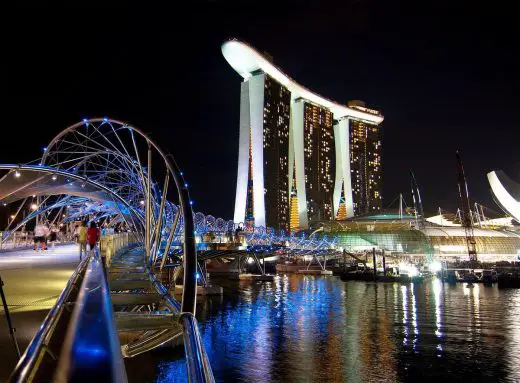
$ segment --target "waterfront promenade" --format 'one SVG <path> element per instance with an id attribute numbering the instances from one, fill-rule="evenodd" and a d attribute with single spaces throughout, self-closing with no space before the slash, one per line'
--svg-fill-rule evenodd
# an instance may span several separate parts
<path id="1" fill-rule="evenodd" d="M 54 304 L 78 264 L 79 259 L 76 245 L 69 245 L 58 246 L 53 250 L 37 252 L 30 249 L 4 252 L 0 252 L 0 275 L 4 283 L 4 290 L 18 341 L 22 354 L 25 349 L 40 326 L 48 311 Z M 16 360 L 5 317 L 3 307 L 0 307 L 0 354 L 3 361 L 0 365 L 0 382 L 6 381 L 16 364 Z"/>

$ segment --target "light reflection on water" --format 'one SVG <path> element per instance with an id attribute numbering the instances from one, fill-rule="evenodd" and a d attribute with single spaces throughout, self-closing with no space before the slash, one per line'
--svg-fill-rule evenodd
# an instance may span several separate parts
<path id="1" fill-rule="evenodd" d="M 447 285 L 437 280 L 416 284 L 377 284 L 369 282 L 341 282 L 339 278 L 292 275 L 278 275 L 273 283 L 218 281 L 224 286 L 225 296 L 208 298 L 199 303 L 198 314 L 204 341 L 217 381 L 270 382 L 328 381 L 332 382 L 409 381 L 430 378 L 501 381 L 520 381 L 520 290 L 505 290 L 476 284 L 472 287 Z M 127 365 L 130 382 L 157 381 L 185 381 L 184 361 L 178 358 L 182 351 L 164 348 L 132 359 Z"/>

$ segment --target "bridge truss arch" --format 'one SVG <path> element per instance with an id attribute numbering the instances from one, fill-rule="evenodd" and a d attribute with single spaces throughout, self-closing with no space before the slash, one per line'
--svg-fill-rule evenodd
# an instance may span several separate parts
<path id="1" fill-rule="evenodd" d="M 79 217 L 82 211 L 86 213 L 95 211 L 93 201 L 101 204 L 99 214 L 126 221 L 128 227 L 134 231 L 138 241 L 145 250 L 146 263 L 150 266 L 163 266 L 169 261 L 168 252 L 172 246 L 181 247 L 184 258 L 184 287 L 182 312 L 195 312 L 197 262 L 196 257 L 194 219 L 188 187 L 183 174 L 171 154 L 167 153 L 143 131 L 125 122 L 106 118 L 85 119 L 66 128 L 53 138 L 44 150 L 41 160 L 37 165 L 15 165 L 2 167 L 10 171 L 1 180 L 22 183 L 8 197 L 8 202 L 12 202 L 29 190 L 36 196 L 38 209 L 25 218 L 24 222 L 50 210 L 63 207 L 65 203 L 69 211 L 74 211 L 76 215 L 70 214 L 69 219 Z M 25 178 L 19 173 L 28 171 L 40 173 L 23 184 Z M 90 203 L 90 210 L 86 208 L 86 202 Z"/>

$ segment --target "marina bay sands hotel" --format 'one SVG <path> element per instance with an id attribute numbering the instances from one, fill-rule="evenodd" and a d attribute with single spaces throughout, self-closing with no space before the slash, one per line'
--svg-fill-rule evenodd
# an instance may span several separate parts
<path id="1" fill-rule="evenodd" d="M 320 96 L 297 83 L 285 74 L 268 59 L 246 43 L 231 39 L 222 45 L 222 53 L 232 68 L 245 79 L 241 84 L 239 152 L 234 221 L 288 230 L 308 229 L 315 222 L 338 219 L 345 219 L 357 215 L 378 213 L 381 209 L 381 135 L 380 128 L 383 118 L 380 112 L 368 108 L 360 101 L 349 102 L 347 107 Z"/>

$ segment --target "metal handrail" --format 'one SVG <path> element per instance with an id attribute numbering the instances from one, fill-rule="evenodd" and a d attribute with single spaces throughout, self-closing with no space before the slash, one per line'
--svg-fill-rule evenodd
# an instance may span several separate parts
<path id="1" fill-rule="evenodd" d="M 43 353 L 47 351 L 47 345 L 56 327 L 70 295 L 80 279 L 88 263 L 88 258 L 84 258 L 78 266 L 69 280 L 67 284 L 54 305 L 47 315 L 41 326 L 22 356 L 10 377 L 10 382 L 23 382 L 30 381 L 41 361 Z"/>
<path id="2" fill-rule="evenodd" d="M 183 333 L 186 358 L 187 372 L 189 382 L 211 383 L 215 382 L 211 366 L 203 344 L 196 319 L 192 313 L 182 313 L 180 319 L 183 326 Z"/>
<path id="3" fill-rule="evenodd" d="M 104 381 L 127 383 L 126 374 L 114 318 L 108 283 L 103 265 L 97 251 L 96 255 L 90 257 L 81 288 L 73 313 L 71 321 L 75 326 L 69 326 L 63 347 L 54 381 L 60 382 L 91 381 L 103 376 Z"/>
<path id="4" fill-rule="evenodd" d="M 163 298 L 166 306 L 175 314 L 180 314 L 179 321 L 183 327 L 183 335 L 187 370 L 187 374 L 189 382 L 206 383 L 210 383 L 215 382 L 210 362 L 204 347 L 198 327 L 197 321 L 193 313 L 189 312 L 181 312 L 181 306 L 179 302 L 173 298 L 167 288 L 158 280 L 157 276 L 147 269 L 152 284 L 156 290 Z"/>

